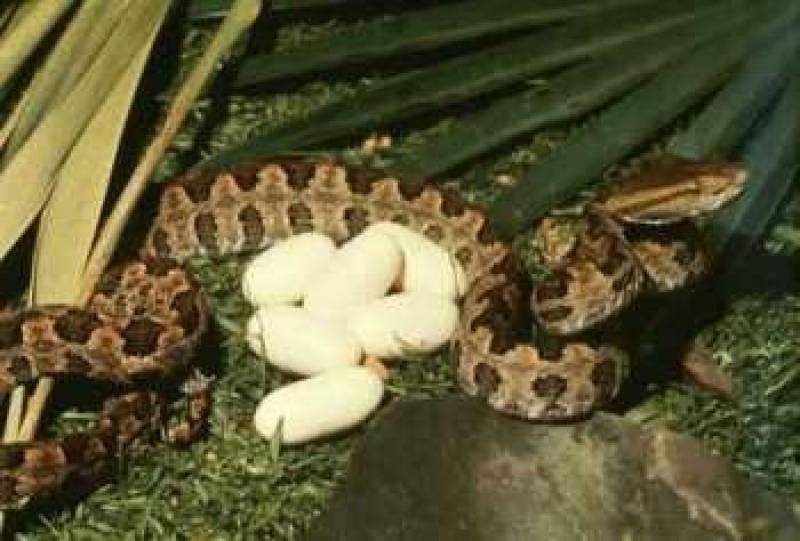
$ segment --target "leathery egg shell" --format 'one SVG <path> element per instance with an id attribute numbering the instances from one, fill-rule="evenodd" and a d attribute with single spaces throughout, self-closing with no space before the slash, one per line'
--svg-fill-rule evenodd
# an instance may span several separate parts
<path id="1" fill-rule="evenodd" d="M 331 369 L 357 365 L 361 358 L 362 349 L 355 335 L 345 326 L 310 313 L 301 308 L 287 305 L 277 305 L 259 309 L 251 318 L 247 326 L 247 341 L 253 351 L 267 359 L 269 363 L 284 371 L 301 375 L 314 375 Z"/>
<path id="2" fill-rule="evenodd" d="M 287 444 L 299 444 L 330 435 L 353 427 L 364 421 L 380 404 L 385 389 L 380 377 L 367 367 L 357 366 L 336 369 L 280 387 L 267 395 L 259 404 L 254 415 L 254 427 L 265 439 L 272 439 L 282 419 L 280 432 L 281 442 Z"/>
<path id="3" fill-rule="evenodd" d="M 342 246 L 322 272 L 316 276 L 306 291 L 303 304 L 310 312 L 334 319 L 340 319 L 347 316 L 353 309 L 385 294 L 400 274 L 403 264 L 403 254 L 398 244 L 389 235 L 377 230 L 366 230 Z"/>
<path id="4" fill-rule="evenodd" d="M 349 320 L 349 325 L 357 337 L 366 354 L 384 358 L 401 356 L 410 353 L 425 353 L 434 351 L 449 341 L 455 330 L 458 319 L 458 309 L 454 301 L 443 296 L 422 292 L 404 292 L 395 294 L 373 301 L 355 311 Z"/>
<path id="5" fill-rule="evenodd" d="M 254 306 L 266 306 L 300 301 L 310 280 L 323 269 L 334 256 L 336 249 L 332 239 L 319 233 L 310 232 L 296 235 L 276 244 L 253 259 L 246 268 L 242 280 L 242 287 L 245 298 Z"/>
<path id="6" fill-rule="evenodd" d="M 401 247 L 404 257 L 404 267 L 401 282 L 403 291 L 425 291 L 455 299 L 461 296 L 465 293 L 467 285 L 465 272 L 456 258 L 434 242 L 423 235 L 407 227 L 391 222 L 377 222 L 364 231 L 380 231 L 392 237 Z"/>

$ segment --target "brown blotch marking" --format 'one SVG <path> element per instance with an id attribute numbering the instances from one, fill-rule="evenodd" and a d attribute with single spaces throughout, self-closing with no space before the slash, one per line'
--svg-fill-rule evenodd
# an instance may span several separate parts
<path id="1" fill-rule="evenodd" d="M 492 337 L 490 347 L 491 352 L 499 354 L 508 350 L 516 345 L 516 330 L 513 321 L 513 311 L 502 298 L 502 294 L 496 290 L 492 290 L 484 298 L 489 302 L 480 315 L 472 321 L 471 328 L 473 331 L 480 327 L 485 327 L 491 329 L 492 333 Z"/>
<path id="2" fill-rule="evenodd" d="M 288 211 L 289 223 L 293 233 L 295 234 L 312 230 L 313 228 L 313 215 L 311 210 L 304 202 L 294 202 L 289 206 Z"/>
<path id="3" fill-rule="evenodd" d="M 120 289 L 122 281 L 122 275 L 123 271 L 121 267 L 117 267 L 109 270 L 101 276 L 95 288 L 95 294 L 111 295 Z"/>
<path id="4" fill-rule="evenodd" d="M 398 224 L 403 225 L 410 225 L 410 215 L 406 212 L 399 212 L 391 215 L 391 221 Z"/>
<path id="5" fill-rule="evenodd" d="M 158 348 L 158 341 L 159 337 L 164 330 L 163 326 L 149 319 L 138 319 L 129 324 L 121 333 L 125 341 L 123 350 L 126 354 L 133 355 L 145 355 L 153 353 Z"/>
<path id="6" fill-rule="evenodd" d="M 231 176 L 239 189 L 244 192 L 251 191 L 258 185 L 259 179 L 257 175 L 258 171 L 255 167 L 250 166 L 248 167 L 241 167 L 234 170 L 230 171 Z"/>
<path id="7" fill-rule="evenodd" d="M 62 339 L 68 342 L 85 343 L 90 337 L 93 331 L 103 324 L 93 313 L 87 311 L 75 309 L 71 309 L 56 319 L 54 323 L 54 330 Z"/>
<path id="8" fill-rule="evenodd" d="M 593 212 L 589 212 L 586 217 L 588 226 L 585 232 L 586 236 L 591 240 L 596 241 L 609 235 L 610 233 L 607 228 L 607 223 L 597 214 Z"/>
<path id="9" fill-rule="evenodd" d="M 171 272 L 176 270 L 182 272 L 183 272 L 182 268 L 174 262 L 168 259 L 158 258 L 145 258 L 140 261 L 145 264 L 146 273 L 154 276 L 161 277 L 166 276 Z M 145 275 L 144 281 L 142 277 L 137 277 L 137 282 L 140 283 L 139 288 L 146 285 L 152 286 Z"/>
<path id="10" fill-rule="evenodd" d="M 632 269 L 628 272 L 626 272 L 615 278 L 612 282 L 612 288 L 615 292 L 619 293 L 626 292 L 630 291 L 634 284 L 635 278 L 634 280 L 635 274 Z"/>
<path id="11" fill-rule="evenodd" d="M 344 212 L 344 218 L 347 225 L 350 236 L 355 236 L 366 228 L 369 224 L 369 211 L 362 207 L 356 206 L 347 208 Z"/>
<path id="12" fill-rule="evenodd" d="M 408 182 L 396 181 L 400 194 L 407 200 L 412 200 L 416 198 L 424 191 L 425 185 L 421 183 L 414 183 Z"/>
<path id="13" fill-rule="evenodd" d="M 187 334 L 191 334 L 199 326 L 201 317 L 197 303 L 197 293 L 193 291 L 184 291 L 175 296 L 172 303 L 171 308 L 178 312 L 180 323 L 185 330 Z"/>
<path id="14" fill-rule="evenodd" d="M 294 190 L 301 190 L 306 188 L 310 180 L 314 176 L 315 166 L 312 162 L 297 160 L 278 164 L 284 171 L 287 176 L 287 182 Z"/>
<path id="15" fill-rule="evenodd" d="M 24 461 L 25 455 L 23 450 L 20 446 L 12 444 L 8 444 L 0 446 L 0 468 L 5 469 L 10 469 L 18 467 L 22 465 Z M 0 494 L 6 494 L 6 488 L 0 483 Z M 0 478 L 3 482 L 8 479 L 8 478 L 4 476 Z"/>
<path id="16" fill-rule="evenodd" d="M 20 314 L 15 314 L 13 315 L 0 317 L 0 349 L 4 349 L 16 346 L 22 344 L 22 318 Z"/>
<path id="17" fill-rule="evenodd" d="M 465 211 L 466 206 L 462 198 L 454 191 L 445 189 L 439 190 L 442 197 L 442 205 L 441 209 L 444 214 L 449 217 L 459 216 Z"/>
<path id="18" fill-rule="evenodd" d="M 610 254 L 602 261 L 599 270 L 606 275 L 612 275 L 628 261 L 628 257 L 624 254 L 617 250 L 612 250 Z"/>
<path id="19" fill-rule="evenodd" d="M 72 352 L 67 352 L 65 356 L 66 362 L 66 369 L 69 373 L 78 374 L 90 374 L 94 365 L 83 357 Z"/>
<path id="20" fill-rule="evenodd" d="M 472 261 L 473 254 L 472 250 L 468 247 L 462 246 L 456 250 L 455 255 L 456 259 L 464 268 L 468 268 Z"/>
<path id="21" fill-rule="evenodd" d="M 617 383 L 616 368 L 615 363 L 610 360 L 604 360 L 593 367 L 590 377 L 591 382 L 597 387 L 600 400 L 605 401 L 611 399 Z"/>
<path id="22" fill-rule="evenodd" d="M 19 495 L 17 492 L 17 481 L 16 477 L 10 474 L 0 474 L 0 502 L 4 502 L 13 503 L 18 499 Z M 5 468 L 1 463 L 0 467 Z M 19 465 L 21 465 L 21 461 Z"/>
<path id="23" fill-rule="evenodd" d="M 481 226 L 477 234 L 478 241 L 483 244 L 489 244 L 495 241 L 496 237 L 494 233 L 488 223 L 489 222 L 484 222 Z"/>
<path id="24" fill-rule="evenodd" d="M 242 225 L 242 229 L 245 237 L 243 246 L 247 249 L 254 249 L 260 246 L 266 234 L 266 230 L 260 212 L 253 205 L 247 205 L 238 213 L 238 219 Z"/>
<path id="25" fill-rule="evenodd" d="M 536 287 L 535 294 L 537 300 L 541 302 L 550 300 L 563 298 L 568 293 L 568 286 L 566 281 L 562 275 L 557 277 L 554 277 L 542 282 Z"/>
<path id="26" fill-rule="evenodd" d="M 30 359 L 22 355 L 15 355 L 10 359 L 8 367 L 8 372 L 14 377 L 17 382 L 21 382 L 30 381 L 33 377 L 34 373 L 32 368 Z"/>
<path id="27" fill-rule="evenodd" d="M 571 314 L 572 310 L 569 306 L 561 306 L 538 312 L 539 319 L 545 322 L 550 322 L 562 320 L 566 318 Z"/>
<path id="28" fill-rule="evenodd" d="M 350 172 L 348 183 L 352 192 L 361 195 L 366 195 L 370 193 L 372 185 L 376 178 L 376 177 L 365 170 L 359 169 Z"/>
<path id="29" fill-rule="evenodd" d="M 488 364 L 481 361 L 474 369 L 474 375 L 475 381 L 481 393 L 487 395 L 496 392 L 501 380 L 499 375 L 496 369 Z"/>
<path id="30" fill-rule="evenodd" d="M 178 180 L 176 184 L 182 187 L 192 202 L 195 204 L 209 200 L 211 189 L 217 178 L 217 172 L 204 172 L 200 174 L 192 177 L 185 177 Z"/>
<path id="31" fill-rule="evenodd" d="M 217 251 L 218 247 L 217 242 L 217 237 L 218 227 L 214 216 L 210 213 L 205 212 L 197 215 L 194 222 L 195 229 L 199 240 L 202 246 L 211 251 Z"/>
<path id="32" fill-rule="evenodd" d="M 83 462 L 86 456 L 91 449 L 93 437 L 86 434 L 69 434 L 63 438 L 60 444 L 61 449 L 65 456 L 67 464 L 79 464 Z"/>
<path id="33" fill-rule="evenodd" d="M 563 394 L 567 387 L 567 381 L 562 377 L 553 374 L 541 377 L 535 379 L 532 384 L 531 389 L 537 396 L 551 400 L 557 399 L 559 397 Z"/>
<path id="34" fill-rule="evenodd" d="M 164 258 L 169 257 L 171 250 L 169 243 L 169 236 L 166 231 L 159 227 L 154 230 L 151 237 L 151 244 L 156 254 L 160 257 Z"/>
<path id="35" fill-rule="evenodd" d="M 424 229 L 424 234 L 431 240 L 437 243 L 441 242 L 444 237 L 445 233 L 443 228 L 438 224 L 428 224 Z"/>

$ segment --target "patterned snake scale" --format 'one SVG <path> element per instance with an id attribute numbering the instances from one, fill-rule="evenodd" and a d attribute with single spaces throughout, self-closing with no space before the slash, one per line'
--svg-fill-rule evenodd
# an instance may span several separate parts
<path id="1" fill-rule="evenodd" d="M 210 405 L 208 386 L 201 377 L 188 380 L 188 416 L 180 426 L 164 429 L 161 395 L 153 391 L 153 383 L 191 371 L 191 357 L 207 326 L 208 315 L 204 297 L 193 277 L 180 265 L 192 256 L 217 257 L 265 249 L 278 240 L 308 230 L 323 232 L 341 244 L 378 220 L 398 222 L 428 237 L 453 254 L 464 268 L 468 283 L 453 349 L 459 384 L 468 395 L 482 395 L 495 410 L 528 420 L 557 421 L 582 417 L 615 397 L 624 376 L 625 355 L 615 347 L 574 341 L 562 345 L 557 353 L 549 357 L 523 338 L 531 332 L 531 289 L 528 278 L 507 245 L 493 239 L 484 215 L 447 191 L 427 186 L 411 192 L 394 178 L 372 171 L 350 169 L 327 159 L 286 158 L 214 172 L 190 173 L 169 183 L 163 191 L 159 211 L 139 258 L 105 273 L 86 308 L 45 306 L 0 317 L 0 392 L 8 393 L 16 384 L 31 382 L 40 376 L 77 376 L 116 384 L 122 391 L 107 400 L 93 430 L 60 438 L 0 446 L 0 507 L 19 507 L 30 497 L 56 494 L 66 486 L 94 483 L 109 471 L 114 456 L 136 440 L 161 432 L 171 441 L 190 441 L 202 434 Z M 634 282 L 634 290 L 642 280 L 639 270 L 623 265 L 602 271 L 613 276 L 612 287 L 627 290 L 613 280 Z M 551 283 L 537 292 L 543 305 L 540 320 L 554 319 L 545 301 L 554 296 Z M 606 238 L 592 248 L 613 254 L 625 248 Z M 630 295 L 617 296 L 611 311 L 629 302 Z M 609 257 L 624 262 L 630 258 Z"/>

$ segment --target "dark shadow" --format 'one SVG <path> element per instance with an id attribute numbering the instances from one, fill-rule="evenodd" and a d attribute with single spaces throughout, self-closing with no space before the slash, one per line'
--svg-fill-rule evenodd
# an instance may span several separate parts
<path id="1" fill-rule="evenodd" d="M 682 378 L 681 360 L 696 335 L 724 315 L 738 298 L 751 295 L 781 296 L 800 291 L 797 263 L 791 257 L 771 254 L 759 248 L 738 256 L 730 267 L 723 262 L 700 282 L 669 294 L 643 299 L 624 315 L 623 320 L 627 334 L 639 338 L 630 350 L 632 359 L 630 375 L 612 409 L 622 411 L 640 403 L 657 388 Z"/>

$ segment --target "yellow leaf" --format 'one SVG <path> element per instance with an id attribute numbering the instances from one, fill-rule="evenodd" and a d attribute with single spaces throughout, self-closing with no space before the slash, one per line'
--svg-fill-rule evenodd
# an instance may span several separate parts
<path id="1" fill-rule="evenodd" d="M 31 290 L 32 305 L 76 303 L 81 275 L 93 241 L 122 133 L 136 89 L 160 25 L 158 20 L 149 38 L 84 131 L 58 172 L 55 187 L 40 219 L 34 257 Z"/>
<path id="2" fill-rule="evenodd" d="M 132 4 L 117 31 L 113 33 L 95 60 L 66 98 L 45 115 L 42 121 L 0 174 L 0 258 L 4 257 L 40 211 L 52 188 L 55 172 L 88 122 L 105 99 L 149 36 L 157 21 L 162 20 L 165 12 L 169 9 L 170 3 L 163 0 L 143 0 Z"/>
<path id="3" fill-rule="evenodd" d="M 52 27 L 74 2 L 74 0 L 40 0 L 28 8 L 21 20 L 12 26 L 0 42 L 0 87 L 4 86 Z"/>
<path id="4" fill-rule="evenodd" d="M 4 155 L 6 164 L 13 154 L 27 138 L 49 108 L 63 100 L 89 66 L 128 7 L 129 0 L 116 0 L 110 3 L 106 0 L 85 0 L 72 18 L 55 46 L 35 75 L 18 107 L 20 111 Z"/>
<path id="5" fill-rule="evenodd" d="M 261 0 L 236 0 L 230 9 L 226 18 L 216 33 L 212 41 L 181 87 L 170 105 L 166 118 L 158 134 L 146 150 L 104 226 L 87 264 L 81 291 L 81 300 L 87 300 L 94 285 L 109 261 L 123 229 L 156 166 L 169 145 L 202 89 L 212 77 L 218 64 L 236 42 L 248 29 L 256 19 L 261 8 Z"/>

